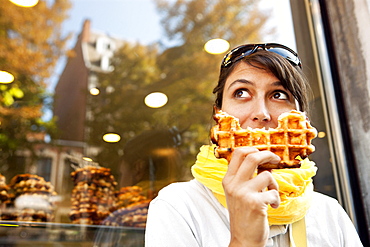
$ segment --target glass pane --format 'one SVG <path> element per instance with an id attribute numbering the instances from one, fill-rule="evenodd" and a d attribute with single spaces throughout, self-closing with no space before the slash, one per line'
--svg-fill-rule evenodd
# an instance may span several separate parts
<path id="1" fill-rule="evenodd" d="M 5 14 L 0 19 L 2 41 L 0 45 L 0 69 L 14 74 L 14 82 L 0 85 L 0 112 L 1 173 L 5 180 L 3 184 L 7 197 L 2 201 L 2 220 L 40 222 L 33 225 L 44 229 L 63 229 L 63 234 L 54 237 L 60 241 L 93 241 L 96 236 L 94 225 L 102 225 L 124 243 L 127 239 L 119 232 L 109 227 L 125 227 L 126 236 L 138 234 L 140 243 L 143 232 L 131 229 L 144 229 L 147 205 L 157 194 L 160 189 L 173 182 L 192 179 L 190 169 L 201 146 L 210 143 L 209 136 L 210 128 L 216 123 L 212 120 L 214 97 L 212 91 L 217 82 L 220 63 L 226 51 L 214 54 L 207 53 L 204 48 L 207 41 L 221 37 L 232 47 L 245 43 L 272 42 L 282 43 L 296 50 L 289 0 L 280 0 L 278 7 L 273 0 L 250 1 L 246 0 L 183 1 L 121 0 L 67 0 L 63 1 L 41 0 L 34 8 L 22 8 L 6 0 L 0 7 L 0 11 Z M 324 178 L 317 181 L 319 191 L 333 191 L 331 174 L 323 169 Z M 33 197 L 28 197 L 29 204 L 17 209 L 15 204 L 16 198 L 32 190 Z M 316 140 L 317 158 L 327 154 L 327 141 Z M 33 206 L 41 195 L 47 206 L 35 212 Z M 89 226 L 86 231 L 74 230 L 77 226 Z M 35 234 L 33 230 L 25 238 Z M 51 223 L 41 226 L 41 222 Z M 21 234 L 15 230 L 14 235 Z"/>

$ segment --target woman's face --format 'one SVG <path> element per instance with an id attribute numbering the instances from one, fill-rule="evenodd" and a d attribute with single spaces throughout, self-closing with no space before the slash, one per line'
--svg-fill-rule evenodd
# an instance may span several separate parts
<path id="1" fill-rule="evenodd" d="M 269 71 L 256 68 L 244 62 L 240 62 L 229 76 L 226 81 L 224 90 L 221 110 L 239 119 L 242 128 L 250 127 L 253 128 L 276 128 L 278 124 L 277 119 L 280 114 L 296 109 L 295 99 L 289 91 L 283 87 L 281 82 Z"/>

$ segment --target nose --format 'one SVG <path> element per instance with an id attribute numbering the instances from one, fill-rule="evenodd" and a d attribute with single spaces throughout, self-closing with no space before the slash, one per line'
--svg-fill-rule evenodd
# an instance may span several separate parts
<path id="1" fill-rule="evenodd" d="M 251 116 L 253 122 L 257 122 L 258 123 L 263 122 L 267 122 L 271 121 L 271 116 L 269 112 L 268 108 L 265 102 L 262 101 L 255 105 L 254 109 Z"/>

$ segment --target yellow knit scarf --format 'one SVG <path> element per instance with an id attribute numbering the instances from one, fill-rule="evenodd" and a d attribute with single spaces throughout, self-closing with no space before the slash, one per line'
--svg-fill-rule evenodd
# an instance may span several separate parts
<path id="1" fill-rule="evenodd" d="M 279 207 L 275 209 L 268 207 L 268 219 L 270 225 L 281 225 L 293 223 L 303 218 L 310 207 L 313 191 L 312 177 L 316 175 L 317 168 L 313 162 L 306 159 L 302 161 L 301 168 L 281 169 L 272 170 L 272 174 L 279 186 L 279 191 L 281 202 Z M 191 170 L 194 178 L 211 190 L 219 202 L 226 208 L 226 200 L 222 184 L 222 180 L 225 175 L 228 168 L 228 162 L 224 159 L 217 159 L 214 155 L 214 146 L 204 145 L 201 148 L 196 161 Z"/>

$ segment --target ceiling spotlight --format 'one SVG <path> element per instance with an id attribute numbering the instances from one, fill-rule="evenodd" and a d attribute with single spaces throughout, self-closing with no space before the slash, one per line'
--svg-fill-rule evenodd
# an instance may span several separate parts
<path id="1" fill-rule="evenodd" d="M 217 38 L 216 39 L 212 39 L 205 43 L 204 47 L 205 51 L 211 54 L 220 54 L 226 52 L 230 47 L 230 46 L 229 42 L 223 39 Z"/>
<path id="2" fill-rule="evenodd" d="M 0 83 L 6 84 L 10 83 L 14 81 L 14 76 L 10 73 L 6 71 L 0 71 Z"/>
<path id="3" fill-rule="evenodd" d="M 115 133 L 107 133 L 103 136 L 103 140 L 106 142 L 111 143 L 115 143 L 119 141 L 120 141 L 121 138 L 120 135 L 119 135 Z"/>
<path id="4" fill-rule="evenodd" d="M 33 7 L 40 1 L 38 0 L 9 0 L 9 1 L 18 6 L 23 7 Z"/>
<path id="5" fill-rule="evenodd" d="M 91 88 L 89 92 L 90 92 L 90 94 L 95 96 L 100 94 L 100 90 L 98 88 L 94 87 L 95 88 Z"/>
<path id="6" fill-rule="evenodd" d="M 326 135 L 326 133 L 322 131 L 321 131 L 319 132 L 318 133 L 318 138 L 324 138 Z"/>
<path id="7" fill-rule="evenodd" d="M 168 102 L 168 98 L 164 93 L 158 92 L 155 92 L 151 93 L 145 97 L 144 102 L 148 107 L 155 108 L 159 108 L 163 106 Z"/>

